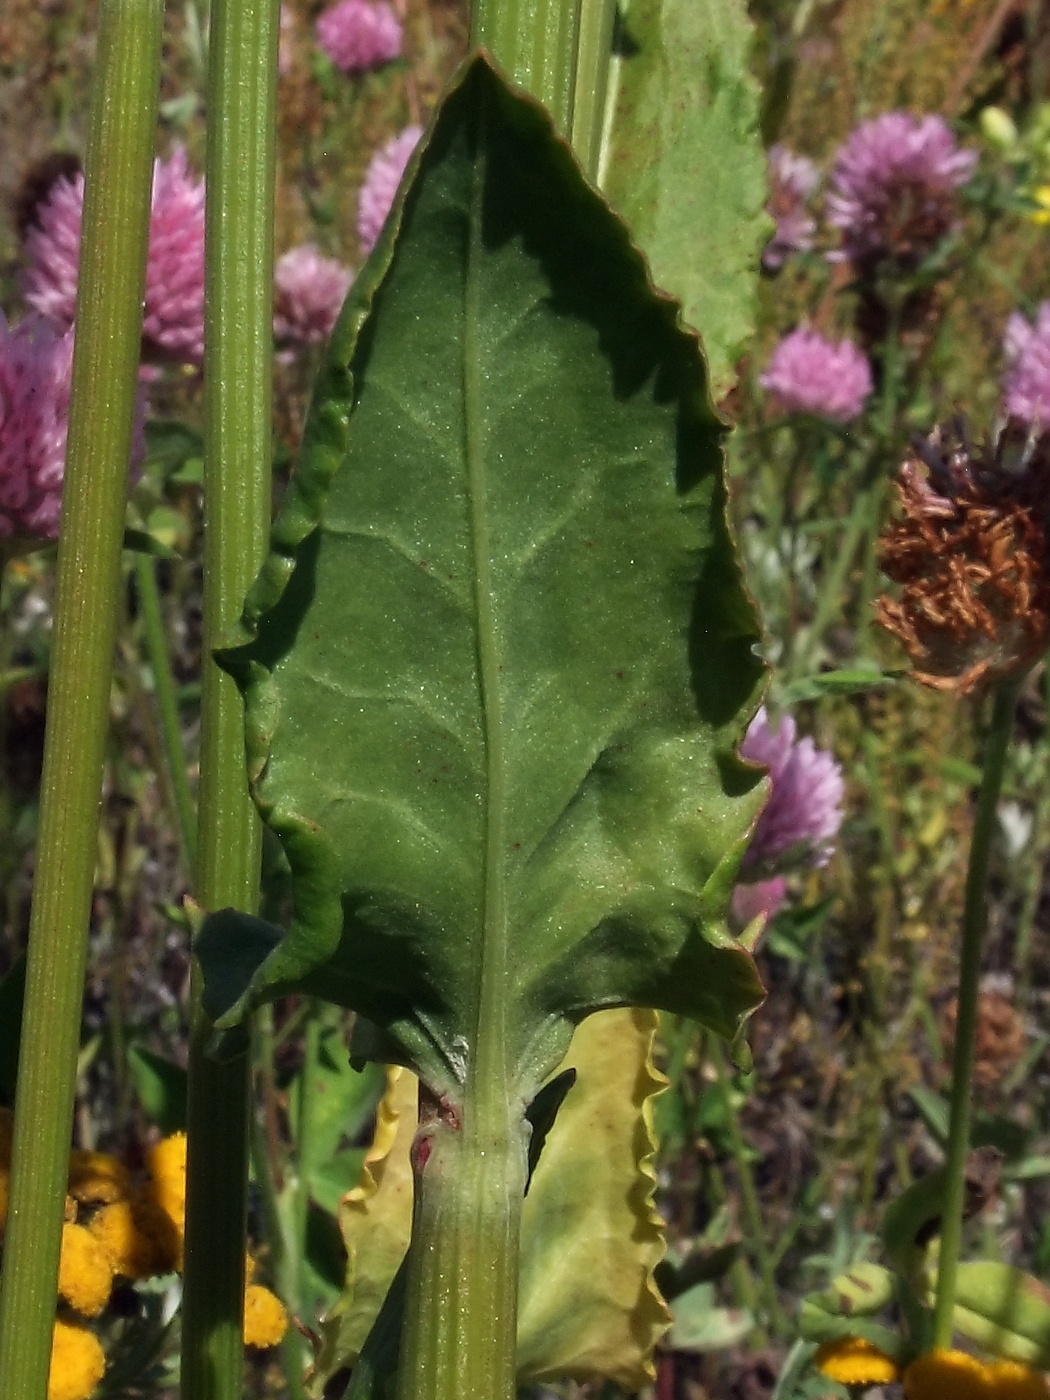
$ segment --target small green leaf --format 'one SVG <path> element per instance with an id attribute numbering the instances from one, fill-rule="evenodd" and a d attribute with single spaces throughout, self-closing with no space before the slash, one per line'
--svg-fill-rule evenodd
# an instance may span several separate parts
<path id="1" fill-rule="evenodd" d="M 179 558 L 177 552 L 166 543 L 156 536 L 148 532 L 129 527 L 124 530 L 123 547 L 130 552 L 139 553 L 161 558 Z"/>
<path id="2" fill-rule="evenodd" d="M 203 440 L 200 433 L 180 422 L 172 420 L 148 419 L 145 424 L 146 456 L 147 465 L 157 463 L 165 477 L 181 471 L 190 463 L 201 463 L 203 458 Z"/>
<path id="3" fill-rule="evenodd" d="M 700 332 L 710 370 L 712 390 L 717 400 L 736 382 L 735 364 L 753 328 L 760 252 L 773 227 L 763 208 L 767 193 L 765 156 L 758 128 L 760 93 L 748 66 L 753 30 L 741 0 L 628 0 L 620 6 L 624 35 L 610 80 L 615 97 L 610 137 L 601 165 L 600 183 L 646 253 L 656 283 L 681 301 L 685 321 Z"/>
<path id="4" fill-rule="evenodd" d="M 653 291 L 642 259 L 535 103 L 514 94 L 479 56 L 448 96 L 382 243 L 357 282 L 335 333 L 312 409 L 303 454 L 272 537 L 272 553 L 246 606 L 241 643 L 219 656 L 245 692 L 250 776 L 257 805 L 289 854 L 295 898 L 293 926 L 276 949 L 258 924 L 248 947 L 227 915 L 224 935 L 199 941 L 209 1014 L 228 1026 L 256 999 L 295 987 L 352 1007 L 382 1027 L 434 1091 L 461 1103 L 471 1082 L 511 1085 L 526 1103 L 565 1050 L 573 1023 L 598 1006 L 643 1003 L 690 1015 L 730 1038 L 762 994 L 753 963 L 722 922 L 740 855 L 763 794 L 733 751 L 762 672 L 751 650 L 758 634 L 726 523 L 719 426 L 707 403 L 698 343 L 679 328 L 675 305 Z"/>
<path id="5" fill-rule="evenodd" d="M 824 672 L 801 678 L 786 686 L 780 696 L 782 707 L 789 708 L 800 703 L 832 696 L 846 696 L 869 693 L 886 687 L 901 679 L 906 673 L 902 671 L 884 672 L 869 668 Z"/>
<path id="6" fill-rule="evenodd" d="M 667 1342 L 671 1349 L 700 1354 L 729 1348 L 741 1342 L 755 1327 L 755 1317 L 747 1310 L 723 1307 L 716 1304 L 714 1286 L 710 1283 L 700 1283 L 676 1298 L 671 1306 L 673 1323 Z"/>
<path id="7" fill-rule="evenodd" d="M 383 1085 L 383 1074 L 379 1066 L 369 1065 L 363 1070 L 352 1069 L 343 1030 L 343 1015 L 333 1008 L 319 1007 L 315 1014 L 320 1021 L 318 1049 L 311 1067 L 311 1081 L 306 1101 L 309 1115 L 299 1146 L 301 1171 L 313 1190 L 313 1179 L 334 1160 L 344 1139 L 353 1140 L 372 1116 Z M 290 1086 L 290 1118 L 295 1124 L 300 1121 L 300 1105 L 303 1086 L 301 1073 Z M 350 1189 L 356 1179 L 356 1172 L 344 1189 Z"/>
<path id="8" fill-rule="evenodd" d="M 311 1197 L 324 1210 L 333 1216 L 337 1215 L 343 1199 L 357 1184 L 365 1156 L 364 1149 L 354 1148 L 338 1152 L 327 1161 L 314 1167 L 309 1176 L 307 1182 Z"/>
<path id="9" fill-rule="evenodd" d="M 166 1135 L 184 1130 L 186 1125 L 187 1077 L 185 1068 L 139 1044 L 131 1044 L 127 1056 L 128 1068 L 143 1109 L 152 1122 Z"/>

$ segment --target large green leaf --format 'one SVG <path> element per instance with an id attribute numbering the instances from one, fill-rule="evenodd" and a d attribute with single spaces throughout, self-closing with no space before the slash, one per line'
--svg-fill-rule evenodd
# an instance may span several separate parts
<path id="1" fill-rule="evenodd" d="M 615 208 L 623 214 L 649 260 L 656 283 L 681 300 L 686 321 L 701 333 L 715 397 L 720 398 L 736 380 L 734 366 L 753 328 L 760 251 L 773 226 L 763 208 L 766 197 L 766 162 L 759 131 L 760 92 L 747 67 L 753 29 L 743 0 L 623 0 L 621 40 L 613 71 L 614 112 L 602 164 L 601 183 Z"/>
<path id="2" fill-rule="evenodd" d="M 480 56 L 469 64 L 441 110 L 379 253 L 361 276 L 336 330 L 311 415 L 300 465 L 273 533 L 273 552 L 245 609 L 243 642 L 220 656 L 245 692 L 250 775 L 257 805 L 286 848 L 294 880 L 294 923 L 277 947 L 260 926 L 220 917 L 198 940 L 212 1016 L 229 1026 L 253 998 L 299 986 L 364 1013 L 433 1089 L 459 1103 L 478 1063 L 527 1100 L 564 1050 L 573 1022 L 600 1005 L 649 1004 L 692 1015 L 728 1036 L 761 995 L 753 964 L 722 924 L 743 843 L 763 793 L 733 750 L 759 678 L 755 625 L 727 528 L 718 423 L 708 408 L 698 343 L 678 326 L 676 305 L 655 293 L 623 226 L 588 185 L 540 106 L 516 96 Z"/>

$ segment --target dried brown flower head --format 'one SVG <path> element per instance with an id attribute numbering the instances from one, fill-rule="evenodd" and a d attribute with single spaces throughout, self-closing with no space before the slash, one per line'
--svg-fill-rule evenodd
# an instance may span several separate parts
<path id="1" fill-rule="evenodd" d="M 980 1088 L 990 1088 L 996 1085 L 1018 1064 L 1025 1049 L 1025 1037 L 1022 1019 L 1014 1007 L 1009 997 L 998 991 L 982 991 L 978 998 L 977 1012 L 974 1081 Z M 943 1028 L 943 1039 L 946 1051 L 954 1041 L 957 1015 L 957 1002 L 954 998 L 946 1007 Z"/>
<path id="2" fill-rule="evenodd" d="M 1024 673 L 1050 644 L 1050 435 L 1035 439 L 1010 423 L 992 446 L 973 446 L 960 426 L 938 430 L 919 444 L 901 467 L 898 484 L 902 514 L 887 527 L 881 539 L 883 572 L 902 587 L 897 598 L 882 597 L 876 604 L 877 622 L 901 640 L 912 661 L 914 679 L 934 688 L 970 693 L 995 677 Z"/>

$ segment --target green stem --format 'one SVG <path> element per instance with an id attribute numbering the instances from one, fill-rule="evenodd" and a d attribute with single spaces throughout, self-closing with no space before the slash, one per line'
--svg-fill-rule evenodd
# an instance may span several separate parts
<path id="1" fill-rule="evenodd" d="M 398 1365 L 397 1400 L 511 1400 L 515 1393 L 515 1354 L 520 1221 L 526 1174 L 526 1136 L 524 1120 L 511 1121 L 512 1115 L 473 1112 L 469 1099 L 461 1125 L 435 1106 L 430 1121 L 424 1120 L 413 1147 L 416 1198 L 408 1270 L 406 1312 Z"/>
<path id="2" fill-rule="evenodd" d="M 947 1171 L 933 1327 L 933 1347 L 951 1347 L 956 1283 L 962 1233 L 966 1162 L 969 1146 L 972 1086 L 981 948 L 986 922 L 986 895 L 991 846 L 996 824 L 996 810 L 1005 770 L 1020 682 L 1012 679 L 998 683 L 974 822 L 966 883 L 946 1167 Z"/>
<path id="3" fill-rule="evenodd" d="M 748 1155 L 748 1149 L 732 1096 L 732 1082 L 720 1044 L 712 1034 L 708 1039 L 708 1051 L 722 1091 L 731 1150 L 739 1186 L 745 1223 L 748 1231 L 750 1250 L 757 1263 L 762 1284 L 762 1298 L 769 1324 L 775 1334 L 783 1337 L 788 1335 L 789 1327 L 780 1304 L 772 1257 L 767 1245 L 760 1203 Z"/>
<path id="4" fill-rule="evenodd" d="M 5 1400 L 38 1400 L 46 1392 L 78 1052 L 88 924 L 97 852 L 96 840 L 120 588 L 127 473 L 135 412 L 155 122 L 159 89 L 162 12 L 161 0 L 104 0 L 100 7 L 97 69 L 88 150 L 74 359 L 35 886 L 30 930 L 24 1022 L 17 1088 L 15 1141 L 0 1313 L 0 1372 Z"/>
<path id="5" fill-rule="evenodd" d="M 141 610 L 142 622 L 168 771 L 184 853 L 191 867 L 194 859 L 196 835 L 196 816 L 189 779 L 167 639 L 153 559 L 138 553 L 135 557 L 135 574 Z"/>
<path id="6" fill-rule="evenodd" d="M 858 491 L 833 563 L 824 580 L 820 589 L 803 659 L 799 660 L 796 670 L 803 674 L 816 668 L 822 639 L 833 618 L 842 611 L 844 590 L 861 542 L 871 531 L 873 519 L 878 512 L 882 485 L 881 477 L 866 475 Z"/>
<path id="7" fill-rule="evenodd" d="M 276 69 L 280 0 L 216 0 L 210 15 L 206 233 L 204 630 L 205 634 L 197 866 L 197 899 L 206 910 L 232 907 L 252 912 L 257 908 L 261 845 L 259 825 L 246 786 L 242 705 L 233 683 L 209 657 L 234 622 L 263 558 L 269 515 L 271 430 L 273 225 Z M 233 1400 L 241 1394 L 243 1290 L 251 1061 L 247 1053 L 220 1064 L 206 1057 L 210 1028 L 198 1006 L 191 1036 L 189 1069 L 187 1214 L 181 1391 L 184 1400 Z"/>
<path id="8" fill-rule="evenodd" d="M 576 63 L 580 26 L 580 0 L 473 0 L 470 40 L 472 47 L 485 46 L 510 78 L 536 97 L 548 110 L 558 131 L 567 137 L 572 130 L 576 83 Z"/>
<path id="9" fill-rule="evenodd" d="M 1033 971 L 1031 952 L 1036 916 L 1045 878 L 1047 840 L 1050 830 L 1050 729 L 1045 728 L 1040 740 L 1041 778 L 1029 842 L 1031 854 L 1025 864 L 1022 904 L 1017 923 L 1014 962 L 1018 983 L 1017 1004 L 1023 1010 L 1027 1009 Z M 1050 655 L 1043 662 L 1042 687 L 1045 704 L 1050 705 Z"/>
<path id="10" fill-rule="evenodd" d="M 761 1321 L 762 1301 L 758 1285 L 746 1254 L 742 1250 L 734 1260 L 730 1268 L 729 1275 L 736 1301 L 751 1314 L 755 1321 L 753 1330 L 749 1333 L 748 1340 L 757 1349 L 763 1349 L 769 1345 L 769 1335 Z M 715 1163 L 711 1163 L 707 1170 L 713 1200 L 717 1207 L 731 1208 L 731 1196 L 724 1174 Z"/>
<path id="11" fill-rule="evenodd" d="M 598 178 L 611 68 L 613 33 L 616 10 L 615 0 L 582 0 L 577 44 L 575 100 L 571 119 L 571 142 L 585 172 L 593 182 Z"/>
<path id="12" fill-rule="evenodd" d="M 257 1112 L 251 1120 L 251 1159 L 254 1176 L 259 1187 L 274 1279 L 281 1297 L 296 1312 L 301 1272 L 301 1260 L 287 1231 L 278 1188 L 278 1165 L 271 1156 L 271 1143 Z M 303 1339 L 295 1328 L 289 1328 L 282 1342 L 282 1353 L 289 1400 L 307 1400 L 303 1379 L 305 1370 Z M 273 1091 L 272 1076 L 274 1045 L 272 1009 L 267 1005 L 258 1013 L 254 1030 L 255 1060 L 264 1081 L 264 1094 Z M 263 1106 L 264 1113 L 269 1111 L 271 1104 L 267 1101 Z"/>

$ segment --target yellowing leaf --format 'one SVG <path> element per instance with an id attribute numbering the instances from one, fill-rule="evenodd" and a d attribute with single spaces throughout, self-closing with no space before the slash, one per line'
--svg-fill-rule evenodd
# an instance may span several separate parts
<path id="1" fill-rule="evenodd" d="M 405 1252 L 411 1232 L 413 1193 L 410 1149 L 417 1125 L 418 1080 L 409 1070 L 388 1066 L 386 1089 L 378 1107 L 374 1140 L 364 1159 L 359 1184 L 344 1197 L 339 1210 L 339 1226 L 348 1255 L 346 1283 L 342 1294 L 322 1323 L 323 1343 L 309 1380 L 322 1383 L 338 1370 L 355 1362 Z"/>
<path id="2" fill-rule="evenodd" d="M 573 1066 L 578 1073 L 546 1142 L 524 1205 L 518 1340 L 519 1376 L 523 1379 L 607 1377 L 631 1391 L 653 1380 L 652 1349 L 671 1324 L 671 1316 L 653 1281 L 653 1270 L 666 1251 L 662 1224 L 654 1209 L 652 1099 L 668 1082 L 653 1069 L 651 1054 L 656 1024 L 655 1012 L 618 1008 L 593 1014 L 578 1026 L 560 1071 Z"/>

